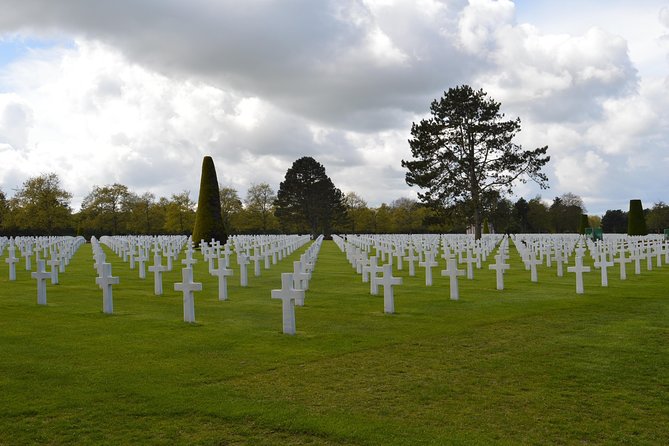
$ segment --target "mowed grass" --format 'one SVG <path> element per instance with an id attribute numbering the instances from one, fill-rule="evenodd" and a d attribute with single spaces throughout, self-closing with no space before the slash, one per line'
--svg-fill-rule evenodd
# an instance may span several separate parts
<path id="1" fill-rule="evenodd" d="M 301 250 L 256 277 L 249 268 L 249 288 L 240 288 L 238 268 L 230 280 L 229 301 L 217 301 L 217 285 L 201 259 L 195 267 L 195 279 L 205 286 L 195 297 L 196 324 L 183 323 L 182 298 L 172 287 L 180 278 L 179 267 L 165 275 L 164 296 L 154 296 L 152 276 L 143 281 L 114 255 L 107 253 L 122 283 L 114 287 L 114 315 L 102 314 L 102 292 L 96 287 L 90 244 L 80 248 L 58 285 L 48 285 L 48 306 L 36 305 L 36 284 L 19 263 L 17 282 L 8 282 L 6 264 L 0 279 L 0 444 L 203 444 L 314 444 L 402 445 L 407 444 L 669 444 L 669 265 L 636 275 L 628 264 L 628 280 L 620 282 L 617 267 L 609 269 L 609 288 L 601 288 L 598 270 L 585 276 L 585 295 L 576 295 L 573 273 L 557 279 L 555 269 L 539 268 L 539 283 L 532 283 L 514 250 L 503 291 L 496 291 L 494 270 L 475 270 L 475 280 L 460 279 L 460 301 L 448 300 L 448 282 L 435 267 L 434 286 L 425 288 L 423 268 L 417 268 L 417 277 L 408 277 L 407 266 L 396 272 L 405 282 L 395 289 L 396 315 L 383 314 L 383 297 L 372 295 L 333 242 L 323 244 L 304 307 L 296 308 L 297 336 L 281 334 L 281 302 L 270 298 L 270 290 L 280 286 L 280 273 L 289 271 Z"/>

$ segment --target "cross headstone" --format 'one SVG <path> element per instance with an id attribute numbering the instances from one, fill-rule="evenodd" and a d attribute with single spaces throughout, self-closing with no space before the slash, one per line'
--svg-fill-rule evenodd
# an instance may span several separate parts
<path id="1" fill-rule="evenodd" d="M 96 283 L 103 291 L 103 312 L 107 314 L 113 314 L 113 303 L 112 286 L 118 284 L 120 279 L 112 276 L 112 265 L 109 263 L 104 263 L 102 267 L 102 274 L 95 279 Z"/>
<path id="2" fill-rule="evenodd" d="M 402 278 L 392 277 L 392 264 L 385 264 L 382 268 L 383 274 L 381 277 L 377 277 L 373 279 L 379 285 L 383 286 L 384 290 L 384 312 L 388 314 L 394 314 L 394 297 L 393 286 L 402 284 Z"/>
<path id="3" fill-rule="evenodd" d="M 556 263 L 557 276 L 559 277 L 563 277 L 564 276 L 563 265 L 566 260 L 567 260 L 561 250 L 556 250 L 554 258 L 554 259 Z"/>
<path id="4" fill-rule="evenodd" d="M 136 257 L 136 261 L 138 265 L 138 270 L 140 280 L 141 279 L 145 279 L 146 277 L 146 262 L 148 259 L 145 253 L 141 247 L 139 250 L 138 256 Z"/>
<path id="5" fill-rule="evenodd" d="M 300 290 L 307 291 L 310 277 L 310 273 L 306 272 L 303 267 L 302 261 L 293 261 L 293 287 Z M 296 299 L 295 304 L 299 306 L 304 306 L 304 299 Z"/>
<path id="6" fill-rule="evenodd" d="M 415 261 L 419 259 L 416 255 L 413 249 L 414 248 L 409 248 L 409 250 L 408 254 L 403 258 L 408 262 L 409 268 L 409 276 L 414 278 L 415 274 Z"/>
<path id="7" fill-rule="evenodd" d="M 572 272 L 576 274 L 576 294 L 584 294 L 583 277 L 583 272 L 590 272 L 590 267 L 583 266 L 583 260 L 582 256 L 575 256 L 575 266 L 566 268 L 568 272 Z"/>
<path id="8" fill-rule="evenodd" d="M 599 260 L 594 263 L 595 268 L 600 268 L 601 276 L 601 287 L 608 287 L 608 267 L 613 266 L 614 262 L 608 261 L 606 252 L 603 249 L 600 253 Z"/>
<path id="9" fill-rule="evenodd" d="M 619 253 L 619 257 L 614 259 L 614 262 L 619 264 L 620 270 L 619 268 L 620 274 L 620 280 L 626 280 L 626 264 L 632 261 L 632 259 L 626 257 L 625 250 L 621 249 Z"/>
<path id="10" fill-rule="evenodd" d="M 202 283 L 193 282 L 193 273 L 192 268 L 182 268 L 182 282 L 174 283 L 174 290 L 183 292 L 183 300 L 184 322 L 195 323 L 194 304 L 194 291 L 202 291 Z"/>
<path id="11" fill-rule="evenodd" d="M 297 290 L 293 288 L 293 280 L 292 273 L 282 273 L 281 277 L 282 281 L 282 288 L 279 290 L 271 290 L 271 299 L 278 299 L 282 300 L 283 333 L 293 335 L 296 333 L 295 315 L 295 299 L 303 298 L 304 294 L 304 290 Z"/>
<path id="12" fill-rule="evenodd" d="M 20 260 L 15 254 L 15 247 L 13 243 L 11 243 L 8 249 L 8 257 L 4 260 L 9 266 L 9 281 L 16 281 L 16 265 Z"/>
<path id="13" fill-rule="evenodd" d="M 635 274 L 640 276 L 641 272 L 641 266 L 640 262 L 643 256 L 640 248 L 635 248 L 631 254 L 631 258 L 634 262 L 635 270 Z"/>
<path id="14" fill-rule="evenodd" d="M 261 275 L 261 266 L 260 261 L 262 260 L 262 256 L 257 247 L 253 249 L 253 254 L 250 258 L 254 263 L 254 276 L 257 277 Z"/>
<path id="15" fill-rule="evenodd" d="M 425 262 L 419 262 L 419 266 L 424 267 L 425 269 L 425 286 L 432 286 L 433 281 L 432 278 L 432 268 L 438 266 L 438 262 L 434 261 L 434 253 L 430 252 L 426 252 Z"/>
<path id="16" fill-rule="evenodd" d="M 459 294 L 458 281 L 457 277 L 465 274 L 465 271 L 457 269 L 456 259 L 450 258 L 447 263 L 447 269 L 441 271 L 441 276 L 448 276 L 450 280 L 450 300 L 459 300 Z"/>
<path id="17" fill-rule="evenodd" d="M 47 305 L 46 284 L 46 280 L 50 278 L 51 274 L 45 270 L 45 261 L 40 259 L 37 263 L 37 271 L 31 273 L 32 278 L 37 280 L 38 305 Z"/>
<path id="18" fill-rule="evenodd" d="M 237 261 L 240 268 L 240 286 L 244 287 L 248 287 L 248 269 L 247 267 L 249 263 L 249 258 L 244 252 L 239 252 L 237 256 Z"/>
<path id="19" fill-rule="evenodd" d="M 462 258 L 464 263 L 465 261 L 466 265 L 466 269 L 467 279 L 473 280 L 472 279 L 474 278 L 473 273 L 473 264 L 477 262 L 476 257 L 473 256 L 472 253 L 471 249 L 468 248 L 466 252 L 466 256 Z"/>
<path id="20" fill-rule="evenodd" d="M 162 273 L 167 270 L 166 266 L 162 265 L 162 258 L 157 252 L 154 256 L 154 264 L 148 268 L 149 272 L 154 273 L 154 295 L 163 295 Z"/>
<path id="21" fill-rule="evenodd" d="M 510 268 L 510 265 L 503 262 L 502 255 L 498 254 L 499 255 L 495 255 L 495 263 L 488 266 L 489 269 L 496 271 L 496 290 L 504 290 L 504 281 L 503 279 L 504 271 Z"/>
<path id="22" fill-rule="evenodd" d="M 377 258 L 378 257 L 374 256 L 369 258 L 369 265 L 363 266 L 363 271 L 365 271 L 369 274 L 370 290 L 370 294 L 374 295 L 378 295 L 378 284 L 375 282 L 376 274 L 382 272 L 383 268 L 377 264 Z"/>
<path id="23" fill-rule="evenodd" d="M 214 269 L 209 273 L 212 275 L 218 277 L 219 289 L 218 296 L 219 294 L 219 300 L 228 300 L 227 281 L 227 277 L 233 275 L 233 270 L 225 267 L 225 260 L 219 257 L 218 262 L 218 268 Z"/>
<path id="24" fill-rule="evenodd" d="M 525 263 L 530 268 L 531 274 L 531 282 L 538 282 L 537 271 L 537 265 L 544 263 L 542 260 L 536 258 L 535 253 L 531 248 L 528 255 L 528 258 Z"/>
<path id="25" fill-rule="evenodd" d="M 60 261 L 55 253 L 52 253 L 51 259 L 46 262 L 51 268 L 50 275 L 51 273 L 51 283 L 55 285 L 59 283 L 59 277 L 58 272 L 59 274 Z"/>

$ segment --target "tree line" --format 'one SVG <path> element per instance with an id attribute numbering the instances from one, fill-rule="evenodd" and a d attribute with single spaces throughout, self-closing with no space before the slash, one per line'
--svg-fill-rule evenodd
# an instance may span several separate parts
<path id="1" fill-rule="evenodd" d="M 0 230 L 3 235 L 73 235 L 170 234 L 190 234 L 193 228 L 196 204 L 186 191 L 158 198 L 150 192 L 138 193 L 119 183 L 94 187 L 84 198 L 78 211 L 73 211 L 71 204 L 72 194 L 64 189 L 55 172 L 29 178 L 10 198 L 0 189 Z M 425 204 L 405 197 L 375 207 L 370 205 L 356 192 L 342 194 L 330 183 L 325 189 L 336 205 L 329 215 L 301 220 L 295 203 L 287 207 L 289 193 L 284 192 L 288 186 L 293 188 L 292 197 L 302 181 L 286 186 L 287 178 L 277 192 L 267 183 L 252 184 L 243 197 L 231 186 L 219 186 L 222 219 L 228 234 L 305 233 L 327 229 L 331 232 L 350 233 L 464 233 L 474 224 L 466 205 L 443 207 Z M 581 215 L 587 211 L 580 197 L 568 192 L 548 203 L 539 196 L 530 199 L 520 198 L 514 201 L 494 193 L 486 196 L 482 206 L 482 216 L 491 232 L 530 233 L 561 233 L 578 231 Z M 627 229 L 627 211 L 609 209 L 602 217 L 590 216 L 590 227 L 602 227 L 604 233 L 625 233 Z M 649 232 L 660 232 L 669 226 L 669 206 L 660 201 L 644 211 Z M 310 206 L 316 207 L 326 201 L 316 191 Z M 320 227 L 319 218 L 327 221 L 329 228 Z M 309 178 L 303 171 L 300 178 Z M 283 204 L 276 193 L 281 192 Z"/>

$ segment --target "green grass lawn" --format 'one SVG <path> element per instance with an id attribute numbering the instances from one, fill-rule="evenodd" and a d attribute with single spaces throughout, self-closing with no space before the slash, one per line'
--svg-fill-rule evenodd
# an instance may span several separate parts
<path id="1" fill-rule="evenodd" d="M 597 270 L 585 276 L 585 295 L 576 295 L 574 273 L 555 278 L 555 269 L 539 268 L 539 283 L 533 283 L 512 248 L 512 269 L 505 274 L 505 291 L 496 291 L 494 270 L 475 270 L 475 280 L 460 279 L 460 301 L 448 300 L 448 282 L 435 267 L 434 287 L 425 287 L 422 268 L 410 279 L 406 266 L 400 273 L 405 283 L 395 289 L 396 315 L 383 315 L 383 297 L 372 295 L 332 241 L 323 244 L 304 307 L 296 308 L 297 336 L 281 335 L 281 301 L 270 299 L 270 289 L 280 288 L 280 273 L 289 271 L 301 250 L 256 278 L 249 268 L 249 288 L 240 288 L 238 270 L 230 280 L 229 301 L 217 301 L 217 286 L 202 260 L 195 266 L 195 280 L 204 283 L 204 291 L 195 295 L 196 324 L 183 323 L 182 298 L 171 285 L 181 279 L 178 268 L 165 275 L 164 296 L 154 296 L 152 276 L 143 281 L 113 254 L 107 254 L 122 282 L 113 288 L 115 315 L 102 314 L 102 292 L 96 287 L 90 244 L 81 247 L 58 285 L 48 285 L 48 306 L 37 306 L 36 285 L 19 262 L 17 282 L 9 282 L 4 258 L 0 270 L 0 444 L 165 444 L 252 444 L 256 445 L 309 444 L 413 445 L 418 444 L 669 444 L 669 265 L 637 276 L 628 264 L 628 281 L 620 282 L 617 267 L 609 269 L 609 288 L 602 288 Z"/>

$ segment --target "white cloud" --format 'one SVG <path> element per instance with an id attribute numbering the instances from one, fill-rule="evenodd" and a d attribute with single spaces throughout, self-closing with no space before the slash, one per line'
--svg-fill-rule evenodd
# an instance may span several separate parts
<path id="1" fill-rule="evenodd" d="M 267 181 L 276 188 L 288 167 L 297 157 L 310 155 L 322 162 L 341 190 L 357 192 L 373 206 L 416 193 L 405 185 L 400 161 L 409 157 L 407 141 L 411 124 L 427 112 L 430 101 L 450 87 L 464 83 L 487 90 L 510 117 L 521 116 L 524 125 L 519 141 L 529 149 L 549 144 L 551 189 L 547 194 L 580 193 L 594 203 L 609 203 L 604 196 L 624 188 L 656 194 L 666 169 L 668 80 L 644 73 L 666 72 L 666 59 L 662 69 L 637 71 L 636 60 L 650 65 L 669 26 L 666 2 L 644 0 L 644 9 L 615 2 L 616 18 L 608 10 L 594 15 L 590 4 L 573 22 L 517 20 L 520 6 L 508 0 L 420 0 L 274 1 L 248 2 L 202 0 L 153 2 L 120 0 L 87 7 L 80 3 L 41 0 L 1 1 L 0 34 L 68 38 L 75 44 L 34 49 L 0 70 L 0 185 L 7 191 L 31 175 L 55 170 L 79 200 L 95 185 L 119 181 L 136 190 L 168 195 L 186 188 L 196 192 L 201 156 L 213 154 L 221 182 L 237 188 L 243 196 L 249 184 Z M 632 17 L 653 17 L 654 25 L 624 18 L 625 10 Z M 521 194 L 534 194 L 532 184 L 516 188 Z"/>

